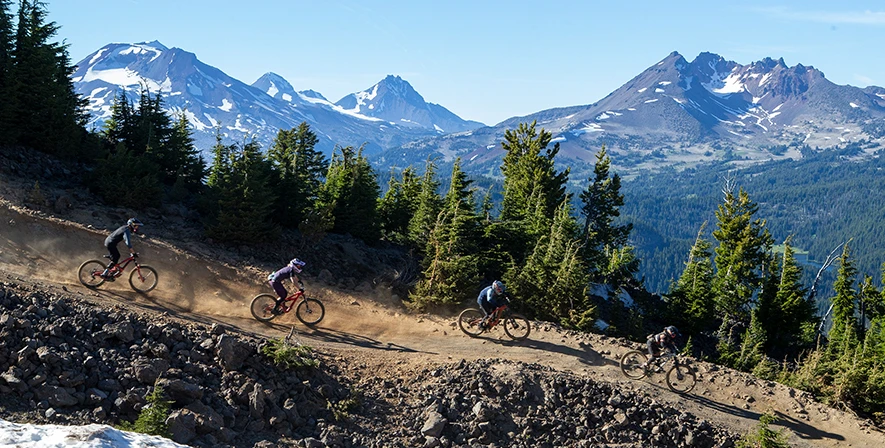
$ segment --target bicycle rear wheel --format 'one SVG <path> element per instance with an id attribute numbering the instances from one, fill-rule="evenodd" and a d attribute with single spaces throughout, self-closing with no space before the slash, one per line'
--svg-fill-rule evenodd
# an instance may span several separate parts
<path id="1" fill-rule="evenodd" d="M 466 334 L 471 337 L 477 337 L 485 330 L 480 327 L 484 314 L 478 309 L 470 308 L 461 312 L 458 318 L 458 324 L 460 329 Z"/>
<path id="2" fill-rule="evenodd" d="M 268 322 L 274 319 L 277 315 L 273 313 L 273 309 L 276 303 L 276 297 L 270 294 L 260 294 L 251 300 L 250 311 L 255 319 L 262 322 Z"/>
<path id="3" fill-rule="evenodd" d="M 526 339 L 529 335 L 531 329 L 529 320 L 523 316 L 518 314 L 511 314 L 503 320 L 504 331 L 512 339 L 519 341 Z"/>
<path id="4" fill-rule="evenodd" d="M 634 379 L 639 379 L 643 378 L 647 375 L 647 371 L 645 367 L 647 360 L 647 355 L 641 351 L 635 350 L 623 355 L 620 362 L 620 367 L 623 374 L 629 378 Z"/>
<path id="5" fill-rule="evenodd" d="M 312 298 L 303 298 L 297 306 L 296 311 L 296 317 L 304 324 L 310 326 L 317 324 L 323 319 L 325 311 L 324 306 L 319 300 Z"/>
<path id="6" fill-rule="evenodd" d="M 683 364 L 677 364 L 667 371 L 666 380 L 668 386 L 673 392 L 680 393 L 688 393 L 693 389 L 696 383 L 696 377 L 694 371 L 690 366 Z"/>
<path id="7" fill-rule="evenodd" d="M 157 286 L 158 280 L 158 276 L 156 270 L 150 266 L 141 265 L 131 271 L 129 279 L 130 286 L 137 292 L 144 293 L 151 291 Z"/>
<path id="8" fill-rule="evenodd" d="M 79 280 L 85 287 L 94 288 L 99 286 L 105 282 L 105 278 L 101 277 L 101 275 L 107 266 L 99 260 L 88 260 L 79 266 L 78 275 Z"/>

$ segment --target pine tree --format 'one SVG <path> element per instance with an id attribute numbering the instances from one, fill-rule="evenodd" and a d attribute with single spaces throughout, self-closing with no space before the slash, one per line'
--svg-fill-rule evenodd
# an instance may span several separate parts
<path id="1" fill-rule="evenodd" d="M 334 221 L 332 232 L 344 234 L 348 233 L 368 243 L 372 243 L 378 240 L 380 231 L 377 220 L 377 203 L 380 192 L 374 172 L 366 158 L 362 154 L 362 148 L 356 149 L 350 146 L 335 148 L 325 181 L 320 193 L 319 208 L 330 207 Z"/>
<path id="2" fill-rule="evenodd" d="M 184 112 L 182 112 L 173 126 L 169 142 L 170 152 L 173 156 L 172 167 L 177 167 L 172 184 L 174 189 L 181 189 L 193 193 L 201 188 L 203 180 L 207 173 L 205 160 L 195 145 L 190 124 Z"/>
<path id="3" fill-rule="evenodd" d="M 552 134 L 544 129 L 536 131 L 536 122 L 529 124 L 521 123 L 515 131 L 507 129 L 502 143 L 503 149 L 507 152 L 503 160 L 502 170 L 505 177 L 504 184 L 504 196 L 501 216 L 501 220 L 525 220 L 534 210 L 530 209 L 532 196 L 536 196 L 536 201 L 540 201 L 542 216 L 552 217 L 564 199 L 569 170 L 557 173 L 554 164 L 554 159 L 559 150 L 559 143 L 554 144 L 553 148 L 547 148 L 552 140 Z M 537 235 L 547 231 L 546 226 L 541 228 L 529 228 L 530 232 Z"/>
<path id="4" fill-rule="evenodd" d="M 262 242 L 276 237 L 279 229 L 271 221 L 272 206 L 275 198 L 270 188 L 271 166 L 260 151 L 258 144 L 254 141 L 244 145 L 241 151 L 236 145 L 224 146 L 218 137 L 214 151 L 216 158 L 210 173 L 209 184 L 214 201 L 212 218 L 207 224 L 207 235 L 220 241 L 245 244 Z"/>
<path id="5" fill-rule="evenodd" d="M 13 25 L 14 19 L 10 8 L 11 0 L 0 0 L 0 97 L 5 100 L 0 102 L 0 146 L 11 144 L 15 143 L 17 137 L 14 126 L 15 97 L 13 88 L 14 84 L 12 78 L 14 71 L 13 59 L 14 49 L 14 29 Z"/>
<path id="6" fill-rule="evenodd" d="M 405 244 L 408 240 L 408 228 L 410 220 L 416 213 L 421 185 L 413 167 L 407 167 L 402 172 L 399 181 L 392 171 L 387 191 L 379 201 L 378 209 L 381 231 L 384 238 L 390 241 Z"/>
<path id="7" fill-rule="evenodd" d="M 443 201 L 443 206 L 429 238 L 426 250 L 424 275 L 412 295 L 412 300 L 420 306 L 428 303 L 449 304 L 460 303 L 473 297 L 477 292 L 475 287 L 478 282 L 478 268 L 477 255 L 481 233 L 479 228 L 480 218 L 475 209 L 473 191 L 470 187 L 471 181 L 461 169 L 460 159 L 456 159 L 452 170 L 450 187 Z"/>
<path id="8" fill-rule="evenodd" d="M 620 216 L 620 207 L 624 205 L 624 197 L 620 192 L 620 177 L 616 174 L 610 176 L 610 166 L 611 162 L 604 145 L 597 154 L 594 169 L 594 176 L 590 179 L 586 190 L 581 193 L 582 207 L 581 212 L 584 217 L 583 233 L 585 254 L 592 266 L 598 266 L 604 262 L 604 256 L 605 248 L 617 248 L 626 244 L 628 235 L 632 229 L 632 224 L 615 225 L 614 220 Z"/>
<path id="9" fill-rule="evenodd" d="M 570 200 L 566 197 L 557 209 L 547 233 L 539 238 L 532 252 L 524 264 L 510 269 L 505 275 L 505 281 L 515 296 L 528 305 L 529 313 L 542 319 L 556 321 L 573 328 L 589 330 L 594 321 L 595 308 L 589 300 L 587 292 L 588 279 L 587 274 L 587 267 L 580 255 L 581 242 L 578 236 L 578 225 L 571 213 Z"/>
<path id="10" fill-rule="evenodd" d="M 785 355 L 796 355 L 800 349 L 811 343 L 814 314 L 815 310 L 813 304 L 807 301 L 807 291 L 802 285 L 802 270 L 795 259 L 793 249 L 788 238 L 784 243 L 784 251 L 778 275 L 773 275 L 775 282 L 760 296 L 758 308 L 758 318 L 767 336 L 765 351 L 771 356 L 779 359 Z M 779 270 L 771 269 L 772 274 L 777 274 Z M 773 289 L 773 295 L 767 292 Z M 766 300 L 769 296 L 773 300 Z"/>
<path id="11" fill-rule="evenodd" d="M 857 271 L 851 258 L 848 244 L 845 244 L 840 260 L 840 265 L 834 285 L 835 295 L 832 299 L 832 326 L 828 336 L 830 347 L 839 350 L 843 350 L 850 340 L 856 340 L 857 329 L 858 325 L 855 317 L 857 297 L 857 292 L 854 286 L 856 281 Z"/>
<path id="12" fill-rule="evenodd" d="M 710 329 L 715 326 L 714 294 L 712 290 L 713 272 L 711 243 L 702 236 L 706 222 L 698 232 L 695 243 L 691 249 L 684 271 L 669 294 L 668 307 L 672 321 L 689 334 L 693 334 Z"/>
<path id="13" fill-rule="evenodd" d="M 423 250 L 427 245 L 430 234 L 436 224 L 439 214 L 442 209 L 442 199 L 439 194 L 440 183 L 436 175 L 436 164 L 432 159 L 428 158 L 426 162 L 424 175 L 420 183 L 420 190 L 418 194 L 416 210 L 408 225 L 409 239 L 414 246 Z"/>
<path id="14" fill-rule="evenodd" d="M 84 109 L 86 103 L 75 92 L 71 75 L 75 71 L 68 54 L 67 45 L 51 42 L 60 27 L 54 22 L 47 22 L 46 2 L 36 0 L 21 0 L 12 58 L 14 62 L 12 72 L 15 115 L 13 124 L 18 132 L 18 144 L 66 157 L 82 155 L 79 146 L 85 138 L 86 115 Z"/>
<path id="15" fill-rule="evenodd" d="M 302 122 L 297 128 L 279 131 L 272 147 L 268 152 L 268 157 L 273 164 L 276 171 L 279 195 L 276 207 L 279 223 L 288 227 L 296 227 L 304 220 L 309 210 L 314 209 L 325 174 L 329 168 L 329 164 L 324 155 L 315 148 L 319 139 L 306 122 Z"/>
<path id="16" fill-rule="evenodd" d="M 754 219 L 758 206 L 749 199 L 749 195 L 742 189 L 735 195 L 731 186 L 726 184 L 724 202 L 720 204 L 716 213 L 718 227 L 712 234 L 720 244 L 715 250 L 716 273 L 714 278 L 713 287 L 716 294 L 717 311 L 723 319 L 748 323 L 752 296 L 761 283 L 762 277 L 761 271 L 767 264 L 773 240 L 765 226 L 765 220 Z"/>

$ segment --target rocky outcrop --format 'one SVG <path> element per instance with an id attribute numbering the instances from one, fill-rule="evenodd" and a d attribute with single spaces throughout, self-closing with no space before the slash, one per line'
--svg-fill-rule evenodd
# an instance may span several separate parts
<path id="1" fill-rule="evenodd" d="M 599 446 L 732 446 L 736 436 L 699 418 L 619 387 L 537 365 L 502 360 L 462 361 L 393 376 L 378 372 L 353 384 L 350 360 L 320 353 L 321 367 L 308 370 L 288 370 L 276 367 L 258 350 L 263 342 L 237 333 L 229 329 L 186 322 L 164 315 L 142 315 L 117 307 L 105 309 L 74 294 L 50 293 L 35 285 L 1 282 L 0 295 L 0 417 L 21 422 L 68 424 L 109 423 L 135 420 L 153 386 L 160 385 L 173 408 L 166 422 L 175 441 L 199 447 L 307 446 L 320 447 L 413 447 L 499 446 L 522 447 Z"/>

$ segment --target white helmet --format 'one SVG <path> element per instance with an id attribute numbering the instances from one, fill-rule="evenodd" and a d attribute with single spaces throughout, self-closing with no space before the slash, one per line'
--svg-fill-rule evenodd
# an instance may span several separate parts
<path id="1" fill-rule="evenodd" d="M 297 258 L 295 258 L 290 261 L 290 266 L 292 266 L 297 273 L 301 273 L 303 267 L 306 263 Z"/>

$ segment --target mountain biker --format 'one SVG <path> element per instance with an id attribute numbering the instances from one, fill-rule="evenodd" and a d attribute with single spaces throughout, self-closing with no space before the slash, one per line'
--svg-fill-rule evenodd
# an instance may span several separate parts
<path id="1" fill-rule="evenodd" d="M 647 341 L 647 345 L 649 356 L 649 358 L 645 365 L 647 365 L 657 358 L 662 350 L 665 349 L 670 352 L 674 353 L 678 352 L 675 342 L 678 337 L 681 336 L 677 328 L 671 325 L 666 327 L 661 333 L 650 335 Z"/>
<path id="2" fill-rule="evenodd" d="M 120 253 L 116 246 L 122 241 L 125 243 L 129 250 L 130 254 L 135 254 L 132 244 L 131 233 L 137 233 L 143 223 L 134 217 L 128 220 L 126 224 L 118 228 L 114 231 L 105 239 L 104 244 L 109 253 L 110 262 L 105 271 L 100 275 L 109 281 L 114 281 L 115 277 L 110 271 L 116 265 L 120 258 Z"/>
<path id="3" fill-rule="evenodd" d="M 302 270 L 306 263 L 297 258 L 293 258 L 288 265 L 269 275 L 268 278 L 269 283 L 279 297 L 273 310 L 274 314 L 281 314 L 281 307 L 288 295 L 288 293 L 282 282 L 287 278 L 291 280 L 294 285 L 297 279 L 299 291 L 304 292 L 303 282 L 298 275 Z"/>
<path id="4" fill-rule="evenodd" d="M 494 280 L 492 284 L 481 291 L 478 297 L 477 302 L 485 315 L 480 325 L 481 328 L 485 329 L 490 314 L 497 308 L 509 302 L 510 300 L 510 296 L 506 291 L 505 285 L 500 280 Z"/>

